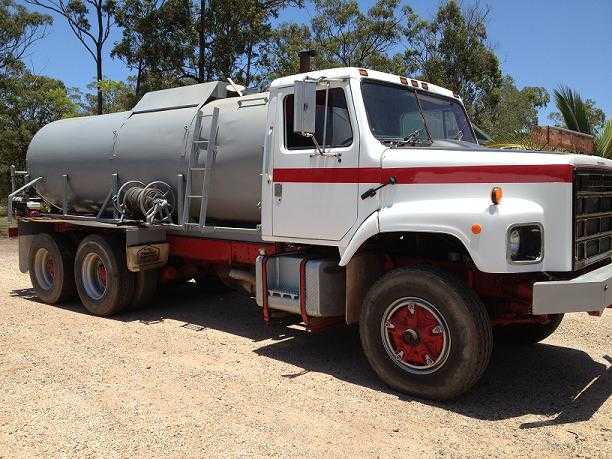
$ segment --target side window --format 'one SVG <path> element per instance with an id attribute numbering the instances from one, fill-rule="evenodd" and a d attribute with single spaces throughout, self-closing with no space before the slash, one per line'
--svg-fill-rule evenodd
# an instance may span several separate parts
<path id="1" fill-rule="evenodd" d="M 326 141 L 326 148 L 342 147 L 351 146 L 353 137 L 349 114 L 344 90 L 340 88 L 329 88 L 329 94 L 327 112 Z M 291 150 L 310 149 L 314 148 L 312 140 L 308 138 L 293 132 L 294 108 L 294 97 L 291 93 L 284 98 L 284 106 L 285 142 L 286 148 Z M 316 94 L 316 114 L 315 137 L 319 145 L 323 146 L 323 128 L 325 116 L 325 90 L 318 90 Z"/>

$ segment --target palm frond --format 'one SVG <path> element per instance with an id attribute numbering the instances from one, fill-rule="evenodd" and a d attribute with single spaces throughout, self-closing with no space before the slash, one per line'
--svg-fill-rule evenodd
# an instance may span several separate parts
<path id="1" fill-rule="evenodd" d="M 612 158 L 612 119 L 608 119 L 600 133 L 595 140 L 595 147 L 598 154 L 604 157 L 608 158 Z"/>
<path id="2" fill-rule="evenodd" d="M 567 129 L 592 135 L 593 131 L 588 115 L 587 107 L 585 103 L 582 99 L 579 93 L 566 86 L 562 86 L 554 90 L 555 101 L 558 109 L 563 119 Z"/>

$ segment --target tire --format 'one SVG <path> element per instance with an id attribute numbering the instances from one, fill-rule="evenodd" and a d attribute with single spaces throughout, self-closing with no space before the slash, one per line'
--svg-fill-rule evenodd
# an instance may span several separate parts
<path id="1" fill-rule="evenodd" d="M 507 346 L 527 346 L 535 344 L 549 337 L 559 326 L 563 318 L 564 314 L 550 314 L 548 323 L 540 324 L 521 324 L 501 326 L 495 326 L 493 329 L 494 338 L 496 343 Z"/>
<path id="2" fill-rule="evenodd" d="M 131 310 L 139 309 L 147 306 L 152 302 L 158 287 L 159 275 L 159 269 L 153 269 L 151 270 L 140 271 L 135 274 L 135 282 L 134 293 L 128 309 Z"/>
<path id="3" fill-rule="evenodd" d="M 488 365 L 492 349 L 492 332 L 487 311 L 477 295 L 457 279 L 444 272 L 428 268 L 401 268 L 388 273 L 375 283 L 364 299 L 359 326 L 362 346 L 369 363 L 381 379 L 392 388 L 404 393 L 422 398 L 442 401 L 454 398 L 464 393 L 476 384 Z"/>
<path id="4" fill-rule="evenodd" d="M 115 238 L 96 235 L 90 235 L 83 239 L 79 245 L 76 255 L 74 268 L 76 285 L 79 296 L 85 308 L 91 313 L 98 316 L 108 316 L 118 313 L 130 304 L 134 294 L 135 278 L 134 273 L 128 271 L 123 246 L 120 240 Z"/>
<path id="5" fill-rule="evenodd" d="M 30 247 L 29 258 L 29 272 L 32 285 L 38 298 L 46 304 L 57 304 L 74 298 L 76 293 L 73 270 L 74 255 L 75 251 L 73 242 L 66 235 L 41 233 L 35 236 Z"/>

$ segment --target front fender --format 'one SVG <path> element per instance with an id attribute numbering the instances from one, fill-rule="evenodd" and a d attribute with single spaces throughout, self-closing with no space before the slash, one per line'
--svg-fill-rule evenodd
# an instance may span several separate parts
<path id="1" fill-rule="evenodd" d="M 346 247 L 340 247 L 341 258 L 340 265 L 345 266 L 363 243 L 377 233 L 398 232 L 417 232 L 447 234 L 455 237 L 463 244 L 479 270 L 494 273 L 540 271 L 544 269 L 544 261 L 535 264 L 521 265 L 510 264 L 506 258 L 506 238 L 509 227 L 518 223 L 537 223 L 544 224 L 544 212 L 542 206 L 533 201 L 517 198 L 504 198 L 503 203 L 499 205 L 493 205 L 490 200 L 479 198 L 451 198 L 447 199 L 423 200 L 395 203 L 376 212 L 368 217 L 354 234 Z M 481 234 L 472 234 L 471 226 L 478 223 L 482 229 Z"/>

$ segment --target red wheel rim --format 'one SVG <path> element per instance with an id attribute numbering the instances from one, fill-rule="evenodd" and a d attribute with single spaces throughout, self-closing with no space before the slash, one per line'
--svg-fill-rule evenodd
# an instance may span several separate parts
<path id="1" fill-rule="evenodd" d="M 100 262 L 97 267 L 97 273 L 98 282 L 99 280 L 101 286 L 106 287 L 107 281 L 107 272 L 106 268 L 103 263 Z"/>
<path id="2" fill-rule="evenodd" d="M 416 298 L 403 298 L 392 303 L 384 313 L 381 328 L 381 333 L 385 349 L 396 365 L 411 373 L 432 373 L 441 367 L 447 359 L 450 348 L 450 338 L 446 322 L 438 310 L 430 303 L 424 300 Z"/>

